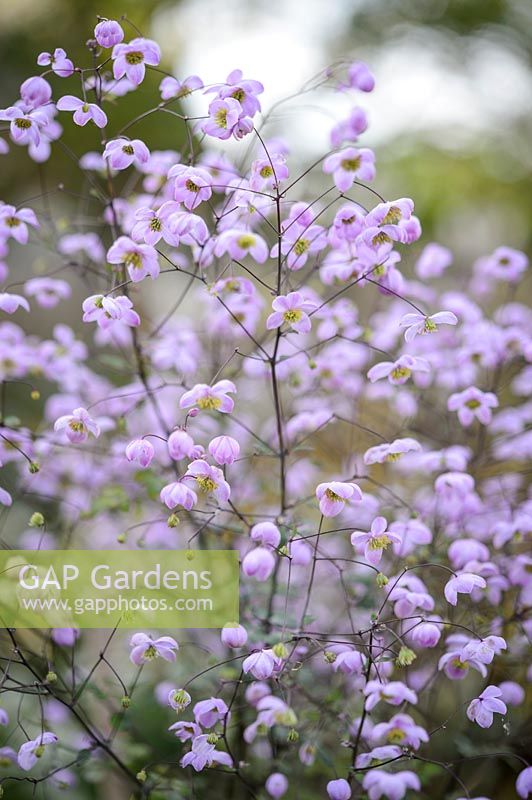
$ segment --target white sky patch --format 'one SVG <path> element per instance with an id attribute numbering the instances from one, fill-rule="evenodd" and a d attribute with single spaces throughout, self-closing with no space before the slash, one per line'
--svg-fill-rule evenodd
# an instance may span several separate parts
<path id="1" fill-rule="evenodd" d="M 365 58 L 377 77 L 377 87 L 373 94 L 339 95 L 328 90 L 312 93 L 287 104 L 277 116 L 276 126 L 266 131 L 270 136 L 283 130 L 283 116 L 290 122 L 290 146 L 296 145 L 304 157 L 321 152 L 328 147 L 328 134 L 333 121 L 346 115 L 355 102 L 369 113 L 370 128 L 360 141 L 370 146 L 383 144 L 405 133 L 423 133 L 445 147 L 462 147 L 481 133 L 497 127 L 532 108 L 532 78 L 523 61 L 490 38 L 480 40 L 469 48 L 464 65 L 453 63 L 453 49 L 442 34 L 410 31 L 408 40 L 391 35 L 387 49 L 380 45 L 363 53 L 337 53 L 334 45 L 349 24 L 355 0 L 305 0 L 273 0 L 261 6 L 241 0 L 185 0 L 173 9 L 168 7 L 156 14 L 153 23 L 153 35 L 161 44 L 166 54 L 175 52 L 174 68 L 177 78 L 198 73 L 206 83 L 222 82 L 232 69 L 241 67 L 246 77 L 262 80 L 266 91 L 260 98 L 265 111 L 277 100 L 296 91 L 332 60 L 340 57 Z M 205 113 L 210 98 L 198 93 L 187 101 L 192 114 Z"/>

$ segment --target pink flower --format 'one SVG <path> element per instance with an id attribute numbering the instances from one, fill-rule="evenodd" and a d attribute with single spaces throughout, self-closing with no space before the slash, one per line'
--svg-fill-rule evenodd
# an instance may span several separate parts
<path id="1" fill-rule="evenodd" d="M 387 521 L 383 516 L 378 516 L 372 522 L 370 532 L 355 531 L 351 536 L 351 543 L 356 549 L 361 545 L 365 545 L 364 554 L 368 562 L 374 566 L 380 563 L 383 552 L 392 543 L 401 544 L 401 538 L 397 535 L 387 530 Z"/>
<path id="2" fill-rule="evenodd" d="M 53 53 L 45 52 L 40 53 L 37 59 L 37 64 L 40 66 L 46 66 L 51 65 L 53 72 L 60 77 L 65 78 L 70 77 L 74 71 L 74 64 L 67 56 L 65 50 L 61 48 L 56 48 Z"/>
<path id="3" fill-rule="evenodd" d="M 235 439 L 229 436 L 222 435 L 214 438 L 208 445 L 208 450 L 216 462 L 220 465 L 232 464 L 239 457 L 240 451 L 240 445 Z"/>
<path id="4" fill-rule="evenodd" d="M 217 751 L 214 744 L 209 743 L 207 734 L 202 734 L 194 738 L 191 751 L 184 756 L 180 761 L 180 765 L 184 768 L 190 765 L 197 771 L 201 771 L 206 767 L 216 764 L 231 767 L 233 763 L 231 758 L 228 753 Z"/>
<path id="5" fill-rule="evenodd" d="M 399 681 L 394 681 L 387 683 L 382 683 L 377 680 L 369 680 L 364 689 L 364 694 L 366 697 L 365 708 L 370 711 L 382 700 L 393 706 L 398 706 L 405 702 L 416 704 L 418 699 L 417 694 L 403 683 Z"/>
<path id="6" fill-rule="evenodd" d="M 130 660 L 135 664 L 139 666 L 158 657 L 160 657 L 169 662 L 174 662 L 176 659 L 176 652 L 179 648 L 178 643 L 171 637 L 165 636 L 155 639 L 144 633 L 136 633 L 131 637 L 130 644 L 132 648 L 130 655 Z"/>
<path id="7" fill-rule="evenodd" d="M 352 186 L 355 180 L 368 181 L 372 181 L 375 176 L 375 157 L 373 151 L 367 148 L 357 149 L 353 147 L 349 147 L 327 157 L 323 163 L 323 171 L 328 174 L 333 174 L 333 178 L 337 188 L 341 192 L 347 192 Z"/>
<path id="8" fill-rule="evenodd" d="M 496 395 L 490 392 L 484 392 L 474 386 L 470 387 L 460 392 L 450 395 L 447 402 L 447 407 L 449 411 L 457 411 L 460 423 L 465 427 L 470 426 L 476 417 L 482 425 L 488 425 L 492 420 L 492 408 L 498 407 L 499 403 Z"/>
<path id="9" fill-rule="evenodd" d="M 529 794 L 532 793 L 532 765 L 524 769 L 519 775 L 516 782 L 516 790 L 518 795 L 525 800 L 528 798 Z"/>
<path id="10" fill-rule="evenodd" d="M 153 246 L 162 238 L 170 245 L 177 246 L 181 243 L 177 230 L 181 231 L 183 227 L 182 222 L 195 215 L 182 214 L 180 205 L 174 201 L 167 201 L 156 210 L 145 207 L 138 209 L 135 213 L 136 222 L 131 231 L 131 237 L 136 241 L 143 241 Z"/>
<path id="11" fill-rule="evenodd" d="M 285 794 L 288 789 L 289 783 L 285 775 L 281 773 L 272 773 L 267 777 L 265 784 L 265 788 L 267 792 L 274 800 L 278 800 Z"/>
<path id="12" fill-rule="evenodd" d="M 275 549 L 279 546 L 281 539 L 281 534 L 278 528 L 274 523 L 267 521 L 255 524 L 251 529 L 250 536 L 252 540 L 262 545 L 267 545 Z"/>
<path id="13" fill-rule="evenodd" d="M 296 271 L 302 268 L 306 263 L 310 255 L 322 251 L 327 245 L 327 237 L 325 229 L 319 225 L 314 225 L 304 226 L 297 224 L 290 223 L 283 235 L 280 247 L 282 253 L 285 257 L 286 264 L 289 269 Z M 275 244 L 271 250 L 270 256 L 275 259 L 278 255 L 279 245 Z"/>
<path id="14" fill-rule="evenodd" d="M 114 20 L 102 20 L 95 26 L 94 33 L 95 38 L 99 45 L 104 48 L 110 48 L 122 42 L 124 38 L 124 32 L 120 24 Z"/>
<path id="15" fill-rule="evenodd" d="M 324 517 L 332 517 L 336 516 L 344 510 L 346 503 L 351 502 L 360 502 L 362 499 L 362 493 L 360 489 L 356 484 L 335 481 L 319 484 L 316 489 L 316 496 L 319 501 L 319 508 Z"/>
<path id="16" fill-rule="evenodd" d="M 20 748 L 18 752 L 17 761 L 21 769 L 28 771 L 34 766 L 43 755 L 45 750 L 45 745 L 53 744 L 58 741 L 58 737 L 50 732 L 44 731 L 35 739 L 24 743 Z"/>
<path id="17" fill-rule="evenodd" d="M 166 76 L 161 82 L 159 88 L 162 100 L 169 100 L 173 98 L 181 99 L 188 96 L 195 90 L 203 88 L 203 81 L 198 76 L 192 75 L 180 81 L 170 76 Z"/>
<path id="18" fill-rule="evenodd" d="M 287 295 L 281 295 L 275 298 L 272 303 L 273 313 L 269 315 L 266 324 L 268 330 L 279 328 L 286 323 L 294 330 L 299 333 L 308 333 L 311 328 L 311 321 L 307 313 L 316 308 L 316 303 L 312 301 L 306 300 L 302 294 L 298 292 L 291 292 Z"/>
<path id="19" fill-rule="evenodd" d="M 404 338 L 408 342 L 412 341 L 416 336 L 436 332 L 438 325 L 444 324 L 455 325 L 459 322 L 454 313 L 449 311 L 442 311 L 429 316 L 425 316 L 420 313 L 409 313 L 403 316 L 399 323 L 400 327 L 405 328 Z"/>
<path id="20" fill-rule="evenodd" d="M 7 293 L 0 293 L 0 309 L 6 313 L 11 314 L 15 313 L 20 307 L 29 312 L 30 308 L 28 301 L 23 297 L 17 294 Z"/>
<path id="21" fill-rule="evenodd" d="M 264 239 L 256 233 L 247 230 L 237 229 L 231 229 L 222 232 L 218 238 L 215 245 L 214 250 L 215 255 L 220 256 L 227 252 L 234 259 L 241 260 L 249 255 L 259 263 L 264 263 L 268 257 L 268 247 Z"/>
<path id="22" fill-rule="evenodd" d="M 113 67 L 113 76 L 118 80 L 125 76 L 133 85 L 138 86 L 144 79 L 146 65 L 155 66 L 159 64 L 161 56 L 159 46 L 152 40 L 141 38 L 136 38 L 126 44 L 121 43 L 115 44 L 112 51 Z"/>
<path id="23" fill-rule="evenodd" d="M 435 243 L 429 243 L 424 248 L 416 263 L 415 268 L 418 277 L 425 280 L 431 278 L 440 276 L 451 264 L 453 259 L 452 252 L 447 248 Z"/>
<path id="24" fill-rule="evenodd" d="M 209 199 L 212 195 L 212 178 L 208 171 L 200 167 L 188 167 L 182 164 L 177 164 L 170 169 L 168 173 L 168 179 L 174 179 L 174 200 L 182 202 L 189 211 L 191 211 L 203 202 Z"/>
<path id="25" fill-rule="evenodd" d="M 186 457 L 197 458 L 203 449 L 195 445 L 192 438 L 185 430 L 179 429 L 172 432 L 169 437 L 167 444 L 170 457 L 174 460 L 178 461 Z"/>
<path id="26" fill-rule="evenodd" d="M 245 674 L 251 673 L 257 680 L 265 680 L 271 676 L 276 668 L 279 664 L 279 660 L 271 649 L 264 649 L 251 654 L 243 662 L 242 669 Z"/>
<path id="27" fill-rule="evenodd" d="M 408 437 L 401 439 L 397 439 L 392 442 L 379 445 L 369 448 L 364 455 L 364 464 L 369 465 L 376 463 L 395 462 L 404 454 L 410 452 L 417 452 L 421 450 L 420 444 L 414 439 Z"/>
<path id="28" fill-rule="evenodd" d="M 198 500 L 196 493 L 182 482 L 173 482 L 163 487 L 160 493 L 160 499 L 170 510 L 177 506 L 181 506 L 189 512 Z"/>
<path id="29" fill-rule="evenodd" d="M 351 788 L 347 780 L 340 778 L 328 782 L 326 788 L 329 800 L 349 800 L 352 796 Z"/>
<path id="30" fill-rule="evenodd" d="M 240 121 L 244 114 L 241 104 L 234 98 L 229 97 L 224 99 L 215 99 L 210 103 L 208 111 L 209 115 L 209 120 L 201 125 L 203 132 L 218 139 L 225 140 L 231 137 L 238 130 Z"/>
<path id="31" fill-rule="evenodd" d="M 157 252 L 152 246 L 145 244 L 137 244 L 130 238 L 126 236 L 119 236 L 107 252 L 107 261 L 111 264 L 120 264 L 126 267 L 130 277 L 133 282 L 139 282 L 148 275 L 153 279 L 157 278 L 160 270 Z"/>
<path id="32" fill-rule="evenodd" d="M 409 238 L 409 228 L 408 224 L 412 217 L 412 213 L 414 208 L 414 202 L 409 198 L 401 198 L 396 200 L 379 204 L 368 213 L 365 220 L 366 226 L 369 229 L 377 228 L 380 232 L 384 234 L 394 241 L 407 242 Z"/>
<path id="33" fill-rule="evenodd" d="M 197 384 L 190 390 L 185 392 L 181 397 L 179 403 L 180 408 L 184 409 L 196 406 L 202 410 L 214 410 L 224 413 L 232 413 L 234 406 L 234 401 L 229 396 L 230 393 L 236 393 L 236 388 L 234 383 L 228 380 L 222 380 L 211 386 L 204 384 Z"/>
<path id="34" fill-rule="evenodd" d="M 169 692 L 167 700 L 170 707 L 179 712 L 185 709 L 191 702 L 191 697 L 189 693 L 182 688 L 178 689 L 173 689 Z"/>
<path id="35" fill-rule="evenodd" d="M 233 648 L 240 648 L 246 644 L 248 637 L 246 629 L 241 625 L 237 623 L 227 623 L 223 628 L 221 634 L 221 640 L 224 645 Z"/>
<path id="36" fill-rule="evenodd" d="M 73 121 L 79 126 L 85 126 L 90 120 L 99 128 L 104 128 L 107 124 L 107 117 L 104 111 L 96 104 L 84 101 L 72 95 L 65 95 L 58 100 L 56 108 L 60 111 L 67 111 L 74 112 L 73 117 Z"/>
<path id="37" fill-rule="evenodd" d="M 126 325 L 132 327 L 136 327 L 140 325 L 140 317 L 133 309 L 133 303 L 127 296 L 118 296 L 112 297 L 101 295 L 94 295 L 85 299 L 82 305 L 84 322 L 97 322 L 98 326 L 104 330 L 106 330 L 112 326 L 114 322 L 119 320 Z"/>
<path id="38" fill-rule="evenodd" d="M 194 460 L 188 467 L 184 478 L 191 477 L 195 479 L 197 490 L 205 494 L 213 494 L 219 502 L 224 502 L 228 500 L 230 496 L 230 486 L 224 478 L 223 472 L 218 467 L 212 466 L 202 459 Z"/>
<path id="39" fill-rule="evenodd" d="M 72 414 L 59 417 L 54 424 L 54 431 L 64 430 L 69 441 L 76 444 L 86 441 L 91 433 L 96 439 L 100 434 L 100 429 L 98 425 L 90 416 L 85 408 L 80 407 L 73 410 Z"/>
<path id="40" fill-rule="evenodd" d="M 0 111 L 0 120 L 5 120 L 10 122 L 10 134 L 12 139 L 16 144 L 23 145 L 31 145 L 37 147 L 41 141 L 41 129 L 49 123 L 49 118 L 44 110 L 39 108 L 26 112 L 20 107 L 16 106 L 12 106 Z"/>
<path id="41" fill-rule="evenodd" d="M 370 92 L 374 89 L 375 83 L 375 79 L 367 64 L 361 61 L 353 61 L 348 68 L 348 80 L 347 84 L 340 84 L 340 88 L 351 88 L 358 89 L 365 92 Z"/>
<path id="42" fill-rule="evenodd" d="M 483 589 L 487 587 L 485 579 L 478 575 L 466 572 L 462 572 L 451 578 L 446 584 L 444 590 L 444 594 L 447 602 L 454 606 L 457 606 L 457 597 L 458 593 L 471 594 L 476 587 Z"/>
<path id="43" fill-rule="evenodd" d="M 5 204 L 0 204 L 0 240 L 6 240 L 11 237 L 21 244 L 27 244 L 29 237 L 28 225 L 38 229 L 40 225 L 33 210 L 28 208 L 22 208 L 18 209 L 14 206 Z"/>
<path id="44" fill-rule="evenodd" d="M 261 582 L 266 581 L 272 573 L 276 564 L 276 560 L 271 550 L 264 547 L 258 547 L 246 554 L 242 561 L 242 571 L 248 577 L 252 577 Z"/>
<path id="45" fill-rule="evenodd" d="M 389 800 L 402 800 L 409 789 L 421 791 L 421 783 L 418 776 L 413 771 L 402 771 L 391 774 L 379 769 L 369 770 L 365 776 L 363 782 L 363 787 L 368 793 L 368 800 L 378 800 L 383 797 Z"/>
<path id="46" fill-rule="evenodd" d="M 503 714 L 507 714 L 507 705 L 499 698 L 502 694 L 500 688 L 490 685 L 475 699 L 469 705 L 466 712 L 469 719 L 475 722 L 482 728 L 488 728 L 492 726 L 494 713 Z"/>
<path id="47" fill-rule="evenodd" d="M 196 723 L 203 728 L 211 728 L 219 721 L 224 720 L 228 714 L 229 710 L 225 702 L 219 698 L 212 697 L 196 703 L 193 710 Z"/>
<path id="48" fill-rule="evenodd" d="M 147 439 L 138 439 L 130 441 L 125 450 L 127 461 L 136 461 L 144 468 L 148 467 L 153 459 L 155 452 L 153 445 Z"/>
<path id="49" fill-rule="evenodd" d="M 103 158 L 107 159 L 112 169 L 119 170 L 124 170 L 134 163 L 138 168 L 147 163 L 150 157 L 150 153 L 147 147 L 143 141 L 139 139 L 130 140 L 122 137 L 109 141 L 106 145 L 103 154 Z"/>
<path id="50" fill-rule="evenodd" d="M 386 361 L 378 363 L 369 370 L 367 374 L 368 379 L 373 383 L 386 377 L 391 385 L 401 385 L 407 382 L 413 372 L 430 372 L 430 364 L 424 359 L 415 357 L 408 355 L 402 355 L 394 362 Z"/>
<path id="51" fill-rule="evenodd" d="M 43 277 L 38 277 L 26 281 L 24 288 L 26 295 L 31 297 L 35 297 L 39 305 L 44 308 L 52 308 L 58 305 L 60 301 L 69 298 L 71 294 L 71 289 L 69 284 L 65 280 Z"/>

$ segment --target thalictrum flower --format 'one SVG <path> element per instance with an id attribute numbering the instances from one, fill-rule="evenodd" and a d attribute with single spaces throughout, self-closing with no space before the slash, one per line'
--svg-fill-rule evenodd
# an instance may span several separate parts
<path id="1" fill-rule="evenodd" d="M 12 314 L 16 312 L 18 308 L 22 308 L 28 312 L 30 311 L 30 307 L 28 301 L 23 297 L 17 294 L 9 293 L 0 293 L 0 310 L 1 310 L 8 314 Z"/>
<path id="2" fill-rule="evenodd" d="M 127 446 L 125 452 L 128 461 L 134 461 L 139 463 L 141 467 L 145 468 L 149 466 L 155 454 L 154 446 L 146 439 L 137 439 L 131 441 Z"/>
<path id="3" fill-rule="evenodd" d="M 153 280 L 159 275 L 160 269 L 157 252 L 154 247 L 146 244 L 139 244 L 135 242 L 130 238 L 126 236 L 119 236 L 107 252 L 107 261 L 111 264 L 120 264 L 126 267 L 130 277 L 133 282 L 138 282 L 149 275 Z"/>
<path id="4" fill-rule="evenodd" d="M 60 111 L 68 111 L 73 112 L 73 121 L 80 126 L 84 126 L 91 120 L 97 127 L 104 128 L 107 124 L 107 116 L 103 110 L 96 104 L 85 101 L 72 95 L 65 95 L 58 100 L 56 108 Z"/>
<path id="5" fill-rule="evenodd" d="M 95 38 L 99 45 L 104 48 L 110 48 L 122 42 L 124 38 L 124 32 L 120 24 L 114 20 L 102 20 L 95 26 L 94 33 Z"/>
<path id="6" fill-rule="evenodd" d="M 404 338 L 408 342 L 412 341 L 416 336 L 436 332 L 439 325 L 444 324 L 453 325 L 457 325 L 458 319 L 454 313 L 449 311 L 442 311 L 429 316 L 425 316 L 420 313 L 409 313 L 403 316 L 399 323 L 400 327 L 405 328 Z"/>
<path id="7" fill-rule="evenodd" d="M 147 163 L 151 154 L 143 141 L 139 139 L 130 140 L 122 137 L 109 141 L 106 145 L 103 154 L 104 159 L 107 159 L 112 169 L 121 170 L 128 168 L 132 163 L 139 167 Z"/>
<path id="8" fill-rule="evenodd" d="M 112 53 L 114 78 L 118 80 L 125 76 L 137 87 L 144 79 L 145 75 L 146 65 L 155 66 L 159 64 L 161 55 L 159 46 L 154 41 L 138 37 L 126 44 L 120 42 L 114 46 Z"/>
<path id="9" fill-rule="evenodd" d="M 100 429 L 98 425 L 90 416 L 87 410 L 83 406 L 73 410 L 72 414 L 59 417 L 54 424 L 54 431 L 64 430 L 69 441 L 73 443 L 78 444 L 86 441 L 91 433 L 96 439 L 100 433 Z"/>
<path id="10" fill-rule="evenodd" d="M 222 380 L 211 386 L 204 384 L 197 384 L 190 390 L 185 392 L 181 397 L 179 403 L 180 408 L 186 409 L 195 406 L 202 410 L 214 410 L 223 413 L 232 413 L 234 406 L 234 401 L 228 395 L 236 392 L 236 387 L 232 381 L 226 380 Z"/>
<path id="11" fill-rule="evenodd" d="M 500 688 L 490 685 L 475 699 L 469 705 L 466 712 L 469 719 L 475 722 L 482 728 L 488 728 L 492 726 L 494 713 L 503 714 L 507 714 L 507 709 L 506 705 L 500 698 L 502 694 Z"/>
<path id="12" fill-rule="evenodd" d="M 384 551 L 393 543 L 400 544 L 402 539 L 397 535 L 387 530 L 387 521 L 383 516 L 378 516 L 372 522 L 370 532 L 356 531 L 351 535 L 351 544 L 356 548 L 364 544 L 364 553 L 365 557 L 369 563 L 375 566 L 380 563 Z"/>
<path id="13" fill-rule="evenodd" d="M 22 208 L 18 209 L 14 206 L 6 204 L 0 204 L 0 240 L 5 240 L 11 237 L 21 244 L 27 244 L 29 237 L 28 225 L 38 229 L 40 226 L 34 211 L 28 208 Z"/>
<path id="14" fill-rule="evenodd" d="M 287 295 L 281 295 L 275 298 L 272 303 L 273 313 L 269 315 L 266 324 L 268 330 L 279 328 L 284 324 L 286 324 L 298 333 L 308 333 L 311 328 L 311 321 L 307 312 L 314 310 L 316 307 L 316 303 L 307 299 L 299 292 L 291 292 Z"/>
<path id="15" fill-rule="evenodd" d="M 355 180 L 368 181 L 372 181 L 375 176 L 375 157 L 373 151 L 367 148 L 363 148 L 357 149 L 353 147 L 349 147 L 327 157 L 323 163 L 323 171 L 328 174 L 332 174 L 336 186 L 340 192 L 347 192 L 352 186 Z"/>
<path id="16" fill-rule="evenodd" d="M 136 633 L 131 637 L 130 642 L 132 649 L 130 653 L 130 660 L 135 664 L 139 666 L 158 657 L 173 663 L 176 659 L 176 653 L 179 648 L 178 644 L 172 637 L 164 636 L 154 639 L 150 636 L 144 633 Z"/>
<path id="17" fill-rule="evenodd" d="M 58 737 L 53 733 L 44 730 L 36 739 L 28 741 L 21 746 L 18 752 L 17 761 L 21 769 L 28 771 L 33 768 L 38 761 L 44 754 L 46 745 L 53 744 L 58 741 Z"/>
<path id="18" fill-rule="evenodd" d="M 70 77 L 74 71 L 74 65 L 71 59 L 68 58 L 64 49 L 60 48 L 56 48 L 53 53 L 45 52 L 40 53 L 37 59 L 37 64 L 40 66 L 46 66 L 51 65 L 53 72 L 60 77 L 65 78 Z"/>
<path id="19" fill-rule="evenodd" d="M 491 392 L 484 392 L 474 386 L 470 387 L 460 392 L 450 395 L 447 402 L 448 411 L 457 411 L 459 420 L 462 425 L 466 427 L 472 424 L 476 417 L 482 425 L 488 425 L 492 420 L 492 409 L 498 407 L 499 402 L 495 394 Z"/>
<path id="20" fill-rule="evenodd" d="M 348 502 L 360 502 L 362 499 L 362 493 L 360 489 L 356 484 L 335 481 L 319 484 L 316 489 L 316 496 L 319 502 L 319 508 L 324 517 L 333 517 L 342 512 Z"/>
<path id="21" fill-rule="evenodd" d="M 485 579 L 478 575 L 466 572 L 462 572 L 451 578 L 446 584 L 444 590 L 445 597 L 448 603 L 455 606 L 457 605 L 457 595 L 460 593 L 467 594 L 471 594 L 475 588 L 486 589 L 486 583 Z"/>

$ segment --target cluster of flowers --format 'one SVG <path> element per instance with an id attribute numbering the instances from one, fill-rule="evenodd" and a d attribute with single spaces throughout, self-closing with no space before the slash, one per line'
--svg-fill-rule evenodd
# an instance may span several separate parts
<path id="1" fill-rule="evenodd" d="M 153 661 L 168 663 L 153 692 L 168 714 L 187 715 L 169 726 L 181 744 L 180 768 L 200 773 L 212 765 L 227 774 L 255 798 L 263 785 L 270 798 L 281 798 L 295 783 L 310 787 L 299 796 L 347 800 L 364 790 L 371 800 L 398 800 L 423 788 L 422 764 L 448 765 L 432 759 L 431 740 L 450 718 L 473 738 L 470 725 L 490 729 L 498 715 L 518 719 L 532 671 L 526 667 L 532 563 L 524 541 L 532 530 L 532 506 L 523 465 L 531 455 L 532 315 L 516 294 L 529 262 L 523 253 L 506 246 L 478 259 L 458 290 L 445 288 L 454 255 L 437 242 L 417 250 L 413 268 L 401 266 L 405 248 L 418 242 L 422 230 L 409 197 L 387 201 L 365 184 L 375 179 L 375 153 L 357 144 L 368 123 L 359 105 L 330 130 L 331 152 L 311 169 L 300 168 L 285 139 L 268 135 L 268 116 L 260 117 L 262 84 L 234 69 L 223 83 L 205 87 L 201 78 L 164 76 L 154 110 L 188 133 L 189 153 L 151 149 L 148 142 L 111 133 L 113 104 L 138 87 L 162 58 L 157 43 L 139 36 L 127 43 L 117 21 L 101 20 L 88 44 L 98 66 L 81 70 L 60 49 L 37 56 L 45 72 L 22 83 L 19 100 L 0 112 L 8 137 L 38 163 L 48 159 L 62 131 L 56 112 L 73 112 L 73 124 L 95 126 L 95 151 L 77 154 L 79 167 L 102 204 L 94 230 L 73 226 L 57 238 L 50 274 L 28 279 L 16 294 L 6 261 L 10 248 L 38 243 L 44 214 L 37 207 L 0 205 L 0 313 L 58 308 L 77 290 L 66 278 L 81 273 L 91 288 L 81 305 L 88 345 L 66 324 L 56 323 L 52 339 L 39 339 L 8 318 L 0 321 L 0 375 L 2 386 L 0 457 L 10 481 L 0 492 L 6 515 L 15 495 L 24 508 L 32 497 L 41 510 L 10 545 L 55 548 L 67 540 L 85 547 L 185 548 L 207 543 L 238 549 L 241 557 L 242 625 L 228 620 L 219 640 L 190 636 L 198 648 L 192 662 L 179 650 L 179 674 L 191 670 L 181 689 L 175 683 L 178 642 L 139 631 L 131 639 L 130 659 L 148 682 Z M 50 744 L 57 755 L 89 712 L 77 712 L 95 671 L 80 677 L 71 658 L 57 697 L 50 667 L 42 685 L 50 695 L 43 719 L 55 721 L 57 733 L 40 726 L 35 739 L 0 749 L 1 765 L 33 770 Z M 113 755 L 114 738 L 97 737 L 97 723 L 88 725 L 79 763 L 68 753 L 49 770 L 49 783 L 73 786 L 88 754 Z M 132 774 L 127 754 L 140 732 L 121 728 L 120 754 L 108 762 L 144 788 L 168 784 L 168 767 L 158 773 L 159 753 L 153 743 L 148 767 Z M 374 79 L 366 64 L 355 62 L 323 72 L 314 86 L 347 94 L 373 91 Z M 39 400 L 37 384 L 47 386 L 41 424 L 32 429 L 11 412 L 12 385 L 18 383 Z M 518 797 L 532 794 L 532 770 L 519 754 L 518 738 L 475 754 L 512 759 Z M 142 283 L 154 279 L 172 305 L 153 323 Z M 193 130 L 180 110 L 193 92 L 213 96 Z M 50 634 L 55 650 L 80 647 L 77 630 L 59 629 Z M 12 684 L 10 661 L 3 676 L 8 695 L 35 684 L 35 674 Z M 246 136 L 249 141 L 233 162 L 219 143 Z M 314 763 L 320 753 L 327 774 L 317 790 Z M 317 198 L 309 193 L 317 169 L 326 188 Z M 61 94 L 66 78 L 79 87 L 75 94 Z M 470 789 L 459 779 L 453 788 L 473 800 Z M 51 503 L 56 524 L 43 529 Z M 209 773 L 195 779 L 208 791 Z M 0 724 L 9 725 L 9 713 L 0 709 Z"/>

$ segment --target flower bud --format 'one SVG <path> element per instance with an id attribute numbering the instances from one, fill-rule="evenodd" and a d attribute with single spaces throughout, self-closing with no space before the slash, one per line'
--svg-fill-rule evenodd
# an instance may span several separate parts
<path id="1" fill-rule="evenodd" d="M 29 527 L 34 528 L 39 527 L 43 527 L 45 523 L 45 519 L 42 513 L 38 512 L 34 512 L 31 516 L 29 522 Z"/>
<path id="2" fill-rule="evenodd" d="M 52 683 L 56 682 L 58 677 L 56 673 L 52 671 L 49 671 L 46 676 L 46 679 L 45 679 L 47 683 Z"/>
<path id="3" fill-rule="evenodd" d="M 222 435 L 214 438 L 208 445 L 208 450 L 216 462 L 220 465 L 232 464 L 238 457 L 240 453 L 240 445 L 235 439 L 229 436 Z"/>
<path id="4" fill-rule="evenodd" d="M 267 779 L 265 785 L 266 790 L 270 796 L 276 800 L 284 795 L 288 788 L 288 780 L 282 773 L 272 773 Z"/>
<path id="5" fill-rule="evenodd" d="M 376 583 L 378 587 L 378 588 L 382 588 L 388 584 L 389 580 L 387 576 L 380 572 L 379 572 L 377 576 L 376 577 Z"/>
<path id="6" fill-rule="evenodd" d="M 274 653 L 277 657 L 282 659 L 286 659 L 288 655 L 288 651 L 284 643 L 280 642 L 274 645 L 272 649 Z"/>
<path id="7" fill-rule="evenodd" d="M 147 778 L 147 774 L 145 770 L 141 769 L 136 775 L 137 780 L 142 783 L 144 783 L 145 782 Z"/>
<path id="8" fill-rule="evenodd" d="M 396 665 L 402 667 L 411 665 L 417 657 L 414 651 L 407 647 L 402 646 L 396 659 Z"/>
<path id="9" fill-rule="evenodd" d="M 240 648 L 247 642 L 248 636 L 246 629 L 241 625 L 235 622 L 225 624 L 221 632 L 221 640 L 224 645 L 233 648 Z"/>
<path id="10" fill-rule="evenodd" d="M 288 732 L 287 737 L 287 741 L 290 743 L 294 743 L 298 741 L 299 739 L 299 733 L 293 728 L 291 728 Z"/>
<path id="11" fill-rule="evenodd" d="M 130 707 L 131 703 L 131 698 L 126 695 L 121 698 L 121 705 L 123 709 L 127 709 Z"/>
<path id="12" fill-rule="evenodd" d="M 330 799 L 331 800 L 350 800 L 352 793 L 348 782 L 344 779 L 337 779 L 328 782 L 327 787 L 327 793 Z"/>
<path id="13" fill-rule="evenodd" d="M 167 524 L 169 528 L 175 528 L 179 526 L 180 522 L 180 520 L 177 514 L 173 513 L 168 517 L 167 522 Z"/>

